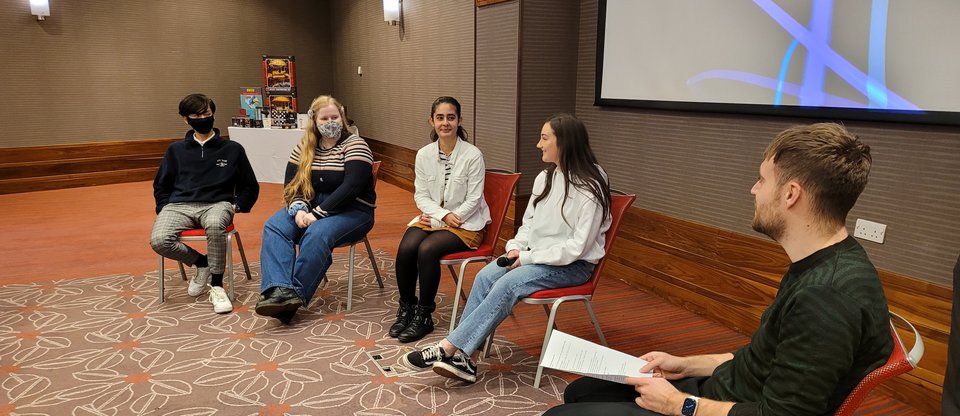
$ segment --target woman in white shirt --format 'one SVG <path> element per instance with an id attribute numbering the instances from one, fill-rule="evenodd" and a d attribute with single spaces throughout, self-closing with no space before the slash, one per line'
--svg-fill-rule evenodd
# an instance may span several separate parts
<path id="1" fill-rule="evenodd" d="M 411 221 L 399 245 L 396 264 L 396 276 L 400 298 L 396 321 L 389 330 L 389 335 L 404 343 L 419 340 L 434 330 L 432 314 L 436 306 L 435 300 L 440 280 L 440 258 L 446 255 L 477 248 L 483 240 L 484 227 L 490 222 L 490 213 L 483 196 L 485 170 L 483 157 L 479 149 L 466 141 L 466 133 L 461 124 L 461 105 L 455 98 L 442 96 L 436 99 L 431 107 L 432 142 L 418 151 L 415 164 L 415 203 L 422 213 Z M 419 299 L 416 291 L 418 281 L 420 288 Z"/>
<path id="2" fill-rule="evenodd" d="M 605 235 L 610 223 L 610 191 L 606 176 L 589 146 L 587 131 L 582 121 L 571 115 L 562 114 L 552 118 L 543 125 L 537 147 L 542 151 L 542 161 L 552 164 L 536 177 L 532 195 L 516 237 L 507 242 L 507 267 L 491 262 L 478 273 L 458 327 L 437 344 L 407 354 L 401 359 L 406 366 L 417 369 L 433 368 L 438 374 L 468 382 L 476 382 L 476 366 L 474 362 L 485 339 L 510 313 L 514 304 L 523 298 L 539 290 L 578 285 L 588 281 L 596 263 L 604 256 Z"/>

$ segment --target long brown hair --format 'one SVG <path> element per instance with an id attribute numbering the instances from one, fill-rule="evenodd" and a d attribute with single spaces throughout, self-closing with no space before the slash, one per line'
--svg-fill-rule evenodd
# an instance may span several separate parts
<path id="1" fill-rule="evenodd" d="M 558 160 L 556 165 L 551 165 L 547 170 L 547 180 L 543 192 L 534 199 L 534 206 L 547 197 L 551 190 L 555 171 L 559 167 L 564 176 L 564 198 L 561 208 L 565 205 L 571 183 L 575 186 L 591 194 L 599 202 L 605 219 L 610 213 L 610 188 L 606 178 L 602 174 L 597 160 L 589 144 L 589 137 L 585 126 L 581 120 L 570 114 L 558 114 L 547 121 L 556 136 L 558 153 Z"/>
<path id="2" fill-rule="evenodd" d="M 298 199 L 308 201 L 312 200 L 314 196 L 314 191 L 311 179 L 311 168 L 320 136 L 316 126 L 315 115 L 319 109 L 332 105 L 336 108 L 340 116 L 340 122 L 345 131 L 347 127 L 345 115 L 343 111 L 343 107 L 334 97 L 327 95 L 322 95 L 313 100 L 308 111 L 309 116 L 303 137 L 299 143 L 300 155 L 297 172 L 292 180 L 285 186 L 283 196 L 285 204 L 289 204 Z"/>

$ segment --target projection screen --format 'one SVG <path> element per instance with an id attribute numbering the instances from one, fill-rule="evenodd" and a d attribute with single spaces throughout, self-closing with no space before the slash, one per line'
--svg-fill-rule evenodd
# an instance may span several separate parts
<path id="1" fill-rule="evenodd" d="M 601 0 L 598 29 L 596 105 L 764 114 L 960 125 L 960 20 L 960 0 Z"/>

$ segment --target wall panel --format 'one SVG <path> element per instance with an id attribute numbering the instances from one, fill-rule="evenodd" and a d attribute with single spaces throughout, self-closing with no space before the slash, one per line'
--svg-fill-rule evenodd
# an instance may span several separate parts
<path id="1" fill-rule="evenodd" d="M 347 106 L 350 118 L 354 119 L 362 136 L 415 150 L 429 142 L 430 127 L 429 122 L 431 103 L 440 95 L 454 96 L 461 103 L 464 126 L 472 138 L 474 134 L 474 2 L 469 0 L 445 1 L 441 3 L 407 1 L 403 3 L 404 32 L 401 40 L 399 26 L 391 26 L 383 20 L 382 0 L 337 0 L 332 2 L 333 57 L 334 77 L 332 92 Z M 363 68 L 363 76 L 357 74 L 357 66 Z"/>
<path id="2" fill-rule="evenodd" d="M 217 126 L 224 130 L 239 110 L 239 87 L 263 85 L 260 54 L 288 54 L 296 56 L 298 89 L 302 98 L 330 90 L 332 77 L 328 2 L 305 0 L 278 2 L 237 2 L 229 0 L 192 1 L 111 1 L 101 0 L 51 2 L 51 16 L 39 23 L 30 13 L 27 0 L 0 0 L 0 79 L 4 80 L 5 107 L 2 119 L 4 133 L 0 147 L 38 146 L 161 137 L 180 137 L 187 128 L 177 114 L 177 104 L 182 97 L 193 92 L 207 93 L 218 103 Z"/>

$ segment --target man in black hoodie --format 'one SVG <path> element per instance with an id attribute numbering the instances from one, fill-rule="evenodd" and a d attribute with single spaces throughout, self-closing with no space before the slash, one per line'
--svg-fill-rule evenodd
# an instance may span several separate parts
<path id="1" fill-rule="evenodd" d="M 150 244 L 158 254 L 197 267 L 196 274 L 189 283 L 187 292 L 192 297 L 206 292 L 207 284 L 211 283 L 210 300 L 216 313 L 232 312 L 232 303 L 223 288 L 226 253 L 225 229 L 230 225 L 236 212 L 249 212 L 259 196 L 259 185 L 241 144 L 221 138 L 219 129 L 213 128 L 216 106 L 210 98 L 202 94 L 190 94 L 179 103 L 179 113 L 191 128 L 185 135 L 184 140 L 171 144 L 166 151 L 154 181 L 154 192 L 157 216 L 152 230 Z M 198 227 L 204 229 L 207 237 L 208 254 L 204 255 L 179 241 L 180 232 Z"/>

